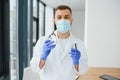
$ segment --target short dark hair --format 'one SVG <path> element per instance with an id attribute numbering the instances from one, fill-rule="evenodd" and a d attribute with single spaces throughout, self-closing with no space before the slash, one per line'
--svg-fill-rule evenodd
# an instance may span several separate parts
<path id="1" fill-rule="evenodd" d="M 72 15 L 72 11 L 70 7 L 66 5 L 62 5 L 58 6 L 55 10 L 55 12 L 58 10 L 63 10 L 68 9 Z"/>

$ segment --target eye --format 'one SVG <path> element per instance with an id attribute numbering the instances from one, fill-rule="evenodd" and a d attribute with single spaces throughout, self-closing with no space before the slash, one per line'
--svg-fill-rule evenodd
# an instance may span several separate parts
<path id="1" fill-rule="evenodd" d="M 66 15 L 65 19 L 69 19 L 71 17 L 67 16 Z"/>
<path id="2" fill-rule="evenodd" d="M 61 16 L 58 16 L 57 19 L 61 19 Z"/>
<path id="3" fill-rule="evenodd" d="M 67 15 L 67 16 L 64 17 L 64 19 L 69 19 L 71 17 Z"/>

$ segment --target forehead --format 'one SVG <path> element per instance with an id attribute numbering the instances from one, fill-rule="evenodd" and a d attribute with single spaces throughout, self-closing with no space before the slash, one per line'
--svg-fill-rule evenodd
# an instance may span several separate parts
<path id="1" fill-rule="evenodd" d="M 68 9 L 64 9 L 62 10 L 58 10 L 55 12 L 55 16 L 60 16 L 71 15 L 70 11 Z"/>

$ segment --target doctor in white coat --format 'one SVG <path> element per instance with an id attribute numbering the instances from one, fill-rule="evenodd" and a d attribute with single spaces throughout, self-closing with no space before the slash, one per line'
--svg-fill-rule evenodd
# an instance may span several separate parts
<path id="1" fill-rule="evenodd" d="M 74 80 L 76 79 L 76 75 L 81 75 L 85 73 L 88 69 L 87 58 L 85 46 L 83 42 L 79 39 L 72 35 L 73 34 L 69 31 L 72 25 L 72 20 L 73 22 L 72 16 L 72 12 L 71 8 L 65 5 L 59 5 L 55 10 L 55 17 L 54 21 L 56 25 L 57 30 L 49 36 L 45 36 L 40 38 L 36 44 L 35 48 L 34 46 L 34 51 L 33 56 L 30 63 L 31 65 L 32 70 L 35 72 L 39 72 L 41 80 Z"/>

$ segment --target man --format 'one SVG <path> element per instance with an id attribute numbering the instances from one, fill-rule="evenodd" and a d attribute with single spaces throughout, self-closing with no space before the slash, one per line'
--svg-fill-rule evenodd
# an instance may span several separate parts
<path id="1" fill-rule="evenodd" d="M 55 10 L 55 17 L 54 21 L 57 28 L 57 29 L 53 34 L 48 37 L 43 37 L 39 39 L 35 47 L 34 48 L 34 52 L 33 57 L 31 61 L 31 66 L 33 71 L 37 72 L 41 72 L 40 73 L 41 80 L 75 80 L 76 75 L 80 74 L 80 75 L 85 73 L 86 72 L 88 68 L 87 61 L 87 57 L 85 47 L 83 42 L 79 39 L 72 35 L 73 34 L 69 31 L 71 27 L 73 19 L 72 18 L 72 9 L 65 5 L 59 5 Z"/>

